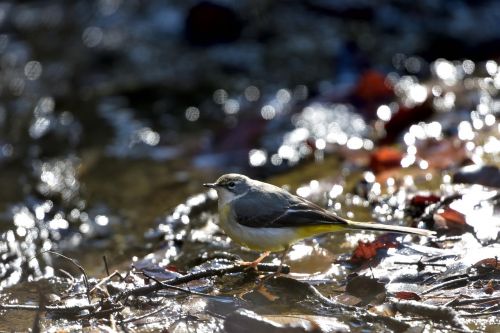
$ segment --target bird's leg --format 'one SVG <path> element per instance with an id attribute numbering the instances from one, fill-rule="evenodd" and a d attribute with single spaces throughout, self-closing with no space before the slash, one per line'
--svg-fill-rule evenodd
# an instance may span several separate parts
<path id="1" fill-rule="evenodd" d="M 268 280 L 274 277 L 279 277 L 283 268 L 284 264 L 285 258 L 290 248 L 288 245 L 283 251 L 280 257 L 280 265 L 275 273 L 273 273 L 259 280 L 257 283 L 255 290 L 262 294 L 266 298 L 271 301 L 274 301 L 280 297 L 276 295 L 267 290 L 264 283 Z"/>
<path id="2" fill-rule="evenodd" d="M 290 246 L 287 246 L 283 251 L 280 257 L 280 265 L 278 269 L 275 274 L 275 276 L 277 276 L 281 275 L 281 274 L 284 264 L 286 256 L 290 248 Z"/>
<path id="3" fill-rule="evenodd" d="M 259 287 L 263 285 L 265 281 L 269 280 L 271 278 L 280 276 L 284 265 L 284 261 L 289 249 L 289 247 L 286 247 L 283 251 L 280 257 L 280 265 L 277 270 L 277 271 L 273 273 L 268 275 L 260 280 L 258 283 Z"/>
<path id="4" fill-rule="evenodd" d="M 290 248 L 288 245 L 283 251 L 280 256 L 280 265 L 277 270 L 277 271 L 269 275 L 261 280 L 260 283 L 261 284 L 267 280 L 273 277 L 279 277 L 281 274 L 284 264 L 286 256 Z"/>
<path id="5" fill-rule="evenodd" d="M 262 260 L 264 260 L 270 253 L 270 251 L 265 251 L 255 260 L 251 262 L 247 262 L 245 261 L 239 262 L 239 264 L 245 266 L 249 266 L 249 268 L 253 268 L 256 269 L 258 264 L 260 264 Z"/>

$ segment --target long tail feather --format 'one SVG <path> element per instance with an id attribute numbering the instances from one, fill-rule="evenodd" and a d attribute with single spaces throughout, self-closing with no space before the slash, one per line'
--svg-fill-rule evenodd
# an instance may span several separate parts
<path id="1" fill-rule="evenodd" d="M 435 236 L 435 232 L 429 230 L 416 228 L 399 226 L 380 224 L 381 223 L 361 222 L 352 221 L 348 221 L 348 227 L 352 229 L 372 230 L 377 231 L 394 232 L 398 233 L 411 234 L 419 235 L 429 237 Z"/>

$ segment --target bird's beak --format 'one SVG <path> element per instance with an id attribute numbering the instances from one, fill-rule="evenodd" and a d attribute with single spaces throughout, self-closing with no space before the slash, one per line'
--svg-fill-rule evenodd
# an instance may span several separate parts
<path id="1" fill-rule="evenodd" d="M 205 187 L 212 188 L 216 188 L 217 186 L 217 184 L 215 183 L 204 183 L 203 186 Z"/>

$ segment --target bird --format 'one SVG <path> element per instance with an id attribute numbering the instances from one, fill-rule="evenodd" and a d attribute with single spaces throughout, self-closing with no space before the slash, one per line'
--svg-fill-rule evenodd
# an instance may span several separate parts
<path id="1" fill-rule="evenodd" d="M 206 187 L 216 190 L 218 198 L 219 225 L 230 238 L 237 243 L 247 248 L 262 253 L 255 261 L 242 263 L 255 267 L 272 252 L 282 252 L 281 261 L 281 267 L 287 252 L 293 244 L 303 239 L 326 233 L 347 230 L 347 229 L 391 232 L 432 237 L 436 232 L 424 229 L 390 225 L 371 222 L 361 222 L 353 221 L 343 218 L 328 210 L 299 196 L 294 195 L 287 191 L 277 186 L 250 178 L 241 174 L 231 173 L 220 176 L 216 182 L 202 184 Z"/>

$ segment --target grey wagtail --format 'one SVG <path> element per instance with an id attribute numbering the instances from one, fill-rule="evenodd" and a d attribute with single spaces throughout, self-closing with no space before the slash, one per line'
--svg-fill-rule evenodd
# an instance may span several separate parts
<path id="1" fill-rule="evenodd" d="M 263 182 L 255 180 L 240 174 L 224 174 L 214 183 L 208 183 L 202 185 L 216 190 L 218 195 L 219 225 L 231 239 L 243 246 L 263 253 L 259 258 L 248 264 L 254 267 L 267 256 L 270 252 L 283 251 L 283 259 L 291 244 L 305 238 L 324 233 L 353 229 L 393 232 L 418 235 L 432 237 L 436 232 L 422 229 L 367 222 L 357 222 L 344 219 L 325 209 L 303 198 L 294 195 L 279 187 Z"/>

